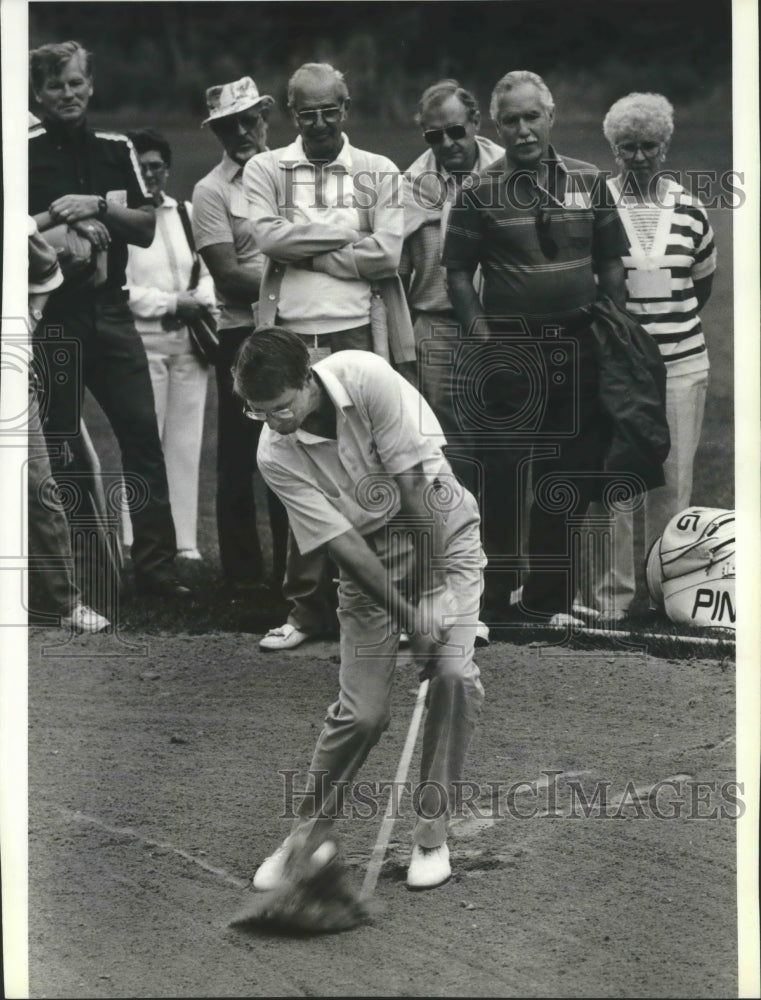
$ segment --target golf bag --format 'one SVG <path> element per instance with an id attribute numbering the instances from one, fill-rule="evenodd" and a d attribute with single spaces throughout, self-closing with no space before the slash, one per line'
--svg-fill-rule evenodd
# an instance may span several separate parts
<path id="1" fill-rule="evenodd" d="M 662 607 L 671 621 L 702 627 L 717 627 L 735 629 L 735 511 L 695 506 L 685 509 L 670 520 L 663 532 L 650 549 L 647 560 L 646 575 L 648 590 L 654 603 Z"/>

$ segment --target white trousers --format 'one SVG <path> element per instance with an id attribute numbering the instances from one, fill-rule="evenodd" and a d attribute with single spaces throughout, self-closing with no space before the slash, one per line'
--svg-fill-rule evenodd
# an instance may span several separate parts
<path id="1" fill-rule="evenodd" d="M 644 571 L 647 554 L 672 517 L 691 504 L 694 459 L 699 443 L 703 421 L 708 380 L 708 371 L 667 377 L 666 412 L 671 438 L 671 448 L 664 465 L 665 484 L 647 493 L 644 498 L 644 552 L 635 564 L 633 511 L 620 509 L 608 511 L 601 503 L 590 504 L 589 516 L 599 518 L 611 515 L 612 548 L 608 557 L 604 547 L 595 567 L 589 567 L 590 583 L 590 598 L 594 607 L 604 613 L 627 611 L 634 597 L 638 582 L 644 581 Z"/>
<path id="2" fill-rule="evenodd" d="M 159 433 L 164 453 L 172 514 L 176 533 L 178 550 L 197 548 L 197 531 L 200 458 L 208 377 L 208 370 L 191 351 L 187 331 L 182 330 L 143 335 L 153 392 Z M 131 545 L 131 531 L 128 517 L 124 521 L 124 542 Z"/>

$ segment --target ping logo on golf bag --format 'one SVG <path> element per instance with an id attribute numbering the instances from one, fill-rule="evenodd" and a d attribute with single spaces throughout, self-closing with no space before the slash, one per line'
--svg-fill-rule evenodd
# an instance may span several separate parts
<path id="1" fill-rule="evenodd" d="M 720 624 L 730 623 L 734 625 L 736 616 L 734 605 L 734 594 L 728 590 L 705 588 L 698 588 L 695 593 L 695 599 L 691 614 L 693 621 L 702 613 L 708 613 L 712 621 L 717 620 Z"/>
<path id="2" fill-rule="evenodd" d="M 672 621 L 704 627 L 736 628 L 735 588 L 735 515 L 733 510 L 699 507 L 691 507 L 677 514 L 667 525 L 662 535 L 652 546 L 647 561 L 647 583 L 651 598 L 662 606 Z"/>

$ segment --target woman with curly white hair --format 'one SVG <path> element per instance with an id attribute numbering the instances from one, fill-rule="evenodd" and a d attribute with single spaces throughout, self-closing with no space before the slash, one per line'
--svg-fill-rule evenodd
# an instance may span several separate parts
<path id="1" fill-rule="evenodd" d="M 694 458 L 701 434 L 708 378 L 709 362 L 699 313 L 709 297 L 716 264 L 714 237 L 706 212 L 699 200 L 675 181 L 674 173 L 663 169 L 674 127 L 674 108 L 663 95 L 652 93 L 631 93 L 612 104 L 603 121 L 603 132 L 611 147 L 619 172 L 607 182 L 630 242 L 629 254 L 625 259 L 628 309 L 657 342 L 667 369 L 667 415 L 672 445 L 664 467 L 665 485 L 649 492 L 645 498 L 645 537 L 646 553 L 672 516 L 691 504 Z M 602 569 L 593 583 L 595 606 L 607 617 L 617 621 L 625 615 L 635 595 L 636 585 L 631 511 L 615 511 L 613 564 Z"/>

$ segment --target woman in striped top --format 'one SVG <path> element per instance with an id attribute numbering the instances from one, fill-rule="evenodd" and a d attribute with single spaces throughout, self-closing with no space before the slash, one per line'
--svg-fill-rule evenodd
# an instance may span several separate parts
<path id="1" fill-rule="evenodd" d="M 656 340 L 667 368 L 667 416 L 671 437 L 671 450 L 664 465 L 665 485 L 648 493 L 645 498 L 645 542 L 647 552 L 673 515 L 691 504 L 693 463 L 701 432 L 707 387 L 709 363 L 699 312 L 708 300 L 716 264 L 714 236 L 705 210 L 699 200 L 682 187 L 663 167 L 674 127 L 673 107 L 662 94 L 632 93 L 615 102 L 604 117 L 603 132 L 611 146 L 619 173 L 607 182 L 630 243 L 629 255 L 623 259 L 626 268 L 627 308 Z M 618 620 L 626 613 L 635 593 L 632 512 L 615 512 L 614 554 L 611 565 L 598 574 L 594 586 L 594 605 L 606 616 Z"/>

